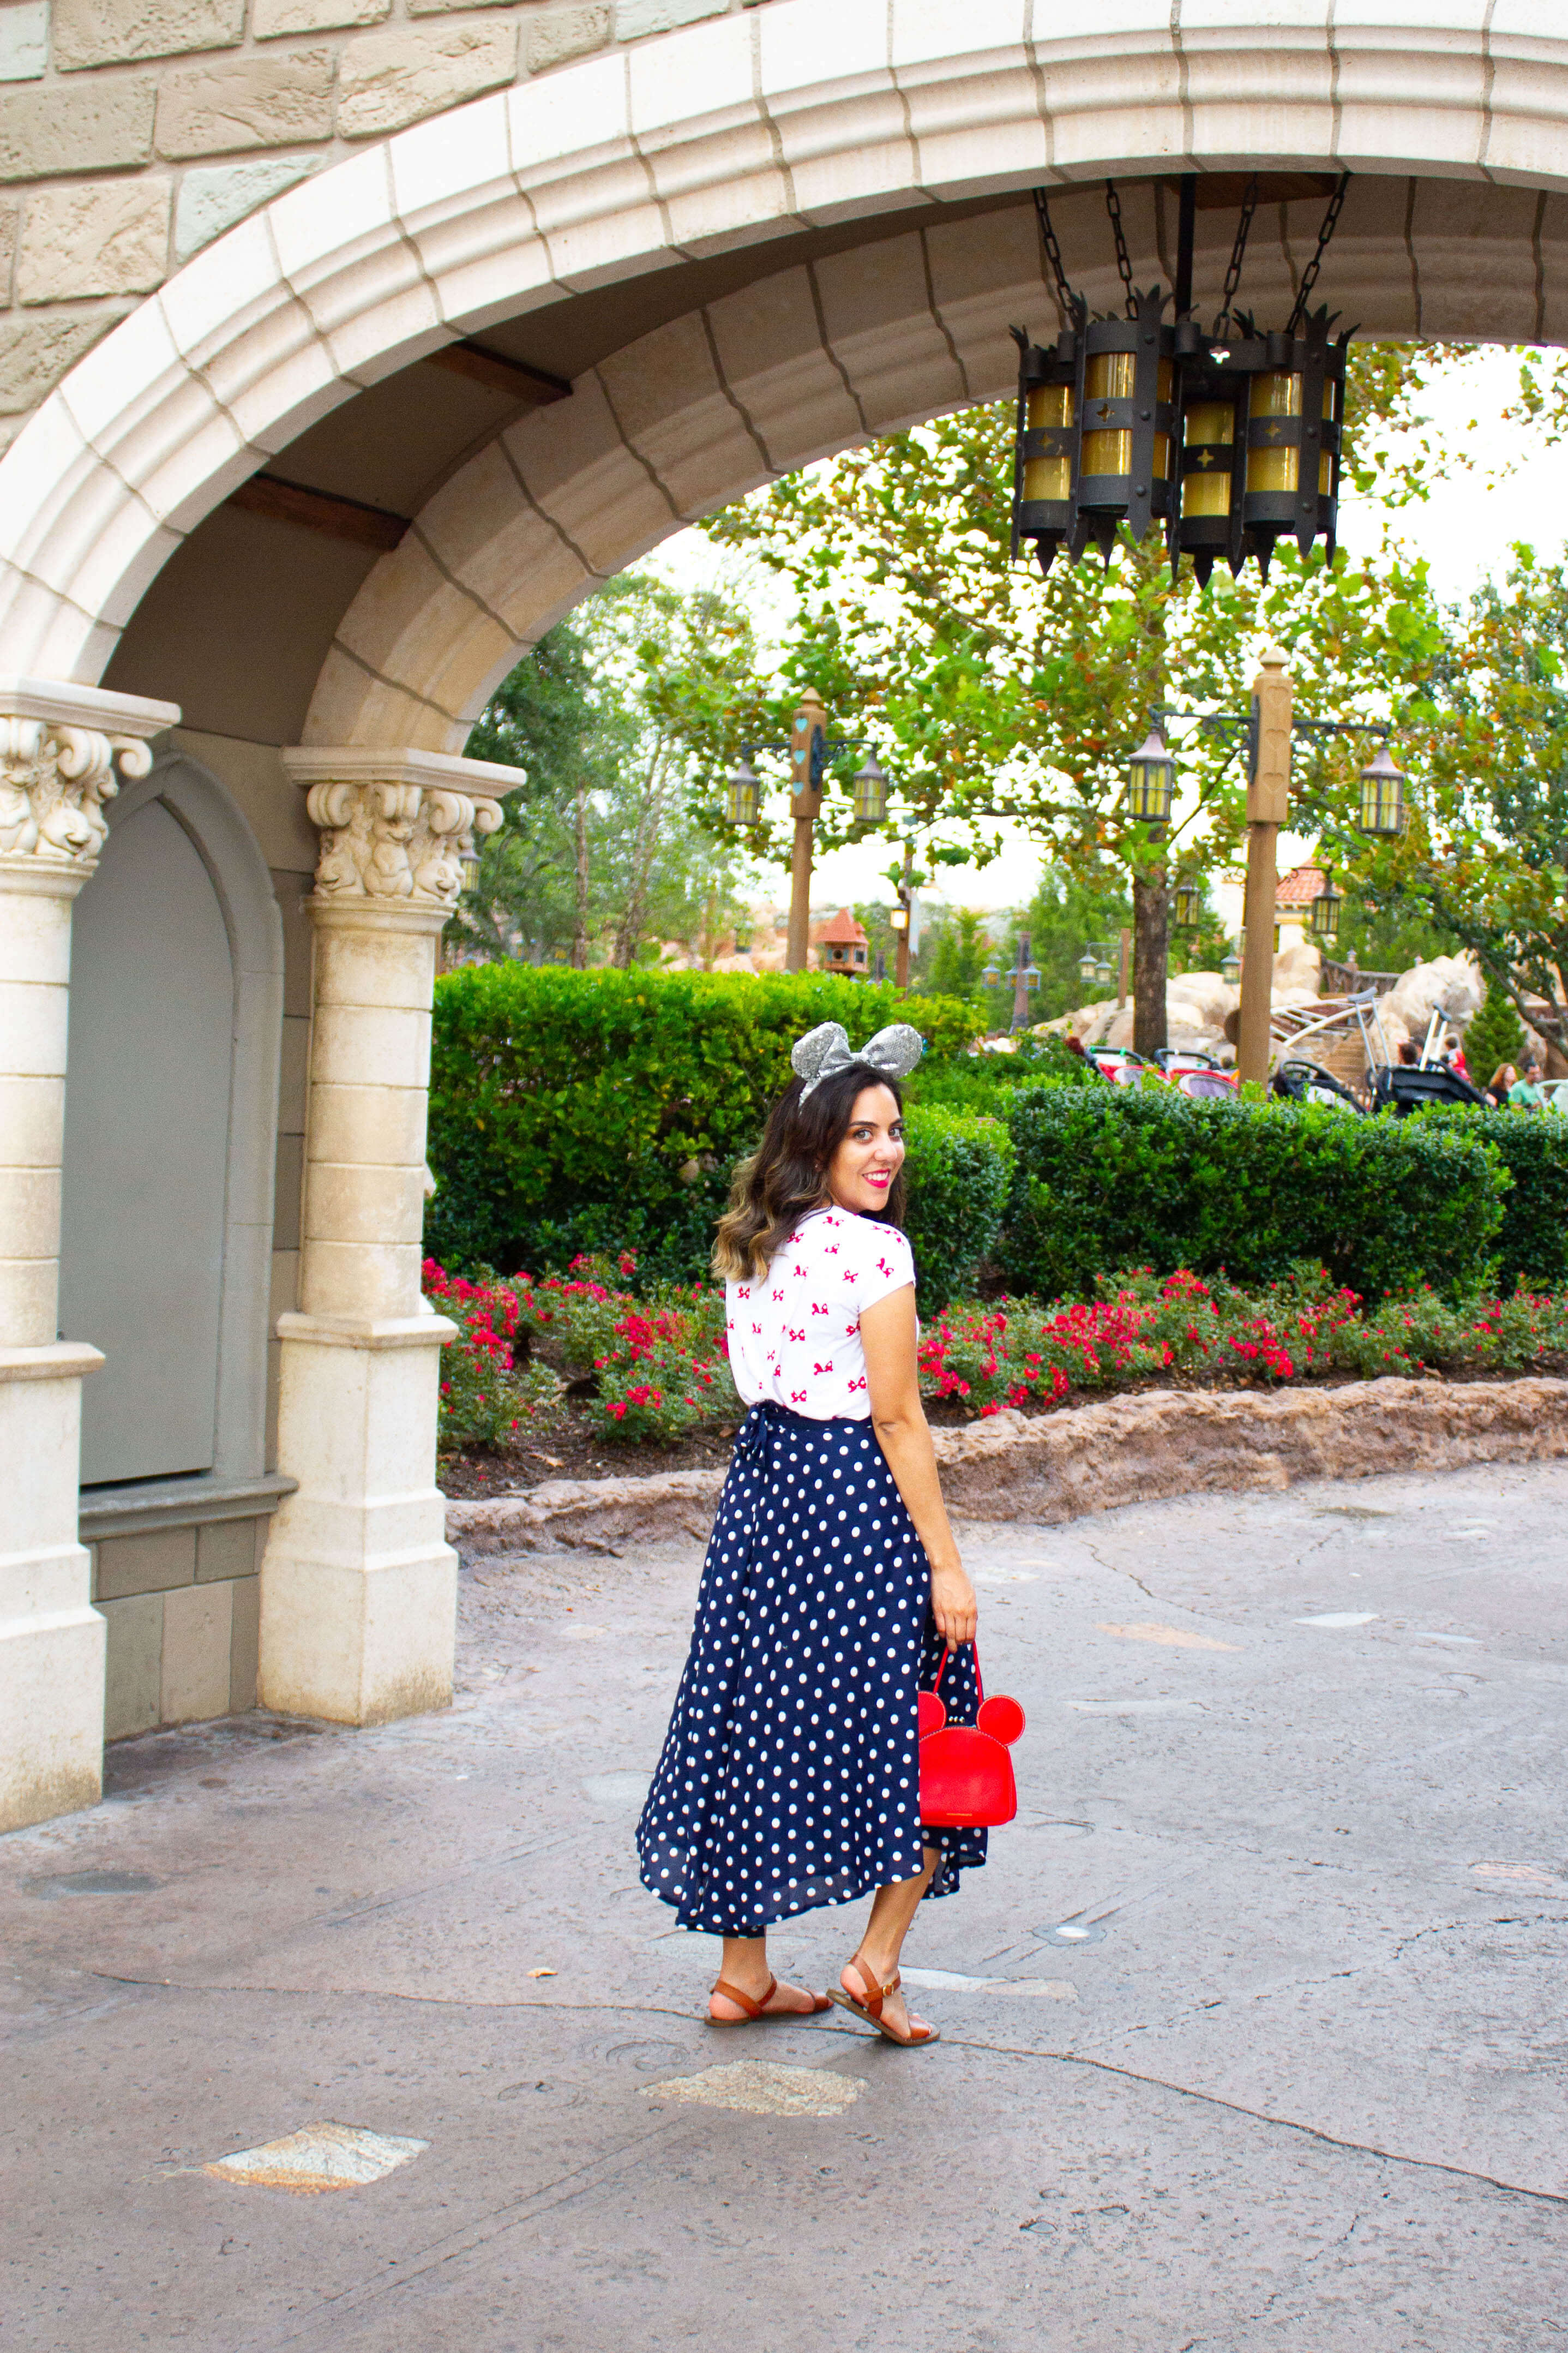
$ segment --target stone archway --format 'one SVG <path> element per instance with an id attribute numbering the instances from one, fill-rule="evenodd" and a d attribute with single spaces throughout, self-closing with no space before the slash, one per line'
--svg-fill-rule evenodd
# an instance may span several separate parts
<path id="1" fill-rule="evenodd" d="M 454 756 L 496 679 L 575 599 L 685 521 L 812 457 L 1007 387 L 1010 319 L 1048 319 L 1028 191 L 1051 186 L 1070 270 L 1094 301 L 1113 300 L 1099 182 L 1122 182 L 1136 273 L 1170 278 L 1173 173 L 1357 174 L 1335 253 L 1332 299 L 1369 333 L 1568 340 L 1568 32 L 1521 30 L 1495 0 L 1450 0 L 1426 23 L 1356 0 L 1316 15 L 1242 0 L 1224 23 L 1194 23 L 1183 0 L 1136 0 L 1110 25 L 1096 0 L 1068 0 L 1040 26 L 1026 0 L 988 0 L 961 14 L 940 0 L 776 0 L 597 56 L 431 119 L 279 195 L 184 266 L 68 372 L 0 460 L 0 718 L 9 748 L 0 814 L 0 897 L 17 1008 L 5 1067 L 27 1113 L 0 1149 L 0 1175 L 25 1209 L 25 1252 L 0 1282 L 0 1405 L 39 1472 L 0 1548 L 38 1565 L 37 1606 L 0 1638 L 0 1804 L 4 1824 L 78 1802 L 93 1786 L 95 1641 L 73 1512 L 78 1392 L 94 1351 L 53 1341 L 59 1116 L 70 897 L 91 868 L 116 761 L 132 776 L 194 681 L 209 741 L 245 735 L 204 675 L 226 501 L 259 472 L 280 474 L 339 416 L 338 459 L 373 402 L 442 355 L 546 369 L 527 338 L 556 336 L 560 399 L 443 446 L 405 512 L 365 508 L 374 547 L 308 599 L 288 561 L 231 622 L 228 678 L 289 654 L 306 688 L 266 744 L 275 800 L 321 828 L 300 1313 L 282 1314 L 282 1469 L 300 1480 L 274 1528 L 262 1681 L 276 1703 L 366 1722 L 442 1698 L 452 1588 L 432 1479 L 436 1320 L 417 1298 L 418 1203 L 433 943 L 457 889 L 454 850 L 508 779 Z M 1265 308 L 1299 281 L 1319 207 L 1280 202 L 1254 256 L 1254 299 Z M 1217 286 L 1230 224 L 1205 215 L 1197 294 Z"/>
<path id="2" fill-rule="evenodd" d="M 931 217 L 1033 186 L 1260 165 L 1290 172 L 1346 168 L 1396 186 L 1343 290 L 1370 330 L 1551 337 L 1568 318 L 1558 252 L 1568 220 L 1555 196 L 1568 183 L 1568 33 L 1514 32 L 1475 0 L 1425 26 L 1355 0 L 1316 23 L 1240 7 L 1225 25 L 1184 26 L 1181 7 L 1132 7 L 1117 28 L 1084 0 L 1029 33 L 1016 0 L 964 14 L 934 5 L 899 9 L 791 0 L 744 16 L 715 18 L 621 54 L 606 54 L 433 119 L 281 195 L 191 261 L 69 372 L 0 461 L 0 638 L 16 670 L 90 683 L 162 564 L 220 500 L 344 399 L 457 340 L 648 275 L 863 223 L 868 247 L 901 215 Z M 1428 180 L 1475 195 L 1430 226 L 1429 254 L 1417 251 L 1417 195 Z M 1158 257 L 1162 224 L 1140 223 L 1141 266 Z"/>

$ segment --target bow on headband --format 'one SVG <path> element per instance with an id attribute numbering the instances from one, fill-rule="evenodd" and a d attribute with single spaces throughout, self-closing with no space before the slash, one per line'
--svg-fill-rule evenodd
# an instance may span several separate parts
<path id="1" fill-rule="evenodd" d="M 822 1081 L 855 1066 L 867 1066 L 879 1076 L 902 1078 L 916 1066 L 924 1050 L 923 1041 L 917 1030 L 906 1023 L 894 1023 L 879 1030 L 862 1048 L 852 1049 L 842 1025 L 830 1021 L 816 1026 L 795 1043 L 791 1052 L 791 1067 L 805 1082 L 800 1100 L 804 1101 Z"/>

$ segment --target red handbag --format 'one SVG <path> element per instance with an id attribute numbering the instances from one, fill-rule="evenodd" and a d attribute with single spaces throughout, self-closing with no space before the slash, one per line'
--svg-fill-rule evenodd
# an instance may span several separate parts
<path id="1" fill-rule="evenodd" d="M 980 1702 L 975 1725 L 947 1725 L 945 1707 L 937 1690 L 919 1693 L 919 1736 L 921 1820 L 932 1827 L 998 1826 L 1014 1820 L 1017 1810 L 1016 1788 L 1009 1747 L 1026 1729 L 1025 1714 L 1016 1701 L 1005 1695 L 984 1698 L 976 1648 L 974 1658 L 976 1685 Z M 951 1651 L 945 1647 L 936 1680 L 939 1688 Z"/>

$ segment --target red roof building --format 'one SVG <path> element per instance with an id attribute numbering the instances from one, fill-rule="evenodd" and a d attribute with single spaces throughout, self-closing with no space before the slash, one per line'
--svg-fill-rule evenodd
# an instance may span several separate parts
<path id="1" fill-rule="evenodd" d="M 837 916 L 821 928 L 816 939 L 822 956 L 822 969 L 853 977 L 866 977 L 868 971 L 868 940 L 864 930 L 847 909 L 841 909 Z"/>
<path id="2" fill-rule="evenodd" d="M 1295 869 L 1277 881 L 1276 904 L 1279 909 L 1307 908 L 1323 892 L 1324 871 L 1312 865 L 1304 865 Z"/>

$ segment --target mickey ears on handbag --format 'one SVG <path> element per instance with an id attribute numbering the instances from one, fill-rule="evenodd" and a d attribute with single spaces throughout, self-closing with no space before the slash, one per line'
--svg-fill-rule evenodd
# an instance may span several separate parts
<path id="1" fill-rule="evenodd" d="M 1017 1741 L 1026 1726 L 1024 1713 L 1018 1703 L 1009 1696 L 999 1694 L 983 1701 L 977 1714 L 977 1729 L 1007 1746 Z M 945 1728 L 947 1720 L 945 1706 L 936 1693 L 921 1690 L 918 1699 L 918 1736 L 922 1740 Z"/>
<path id="2" fill-rule="evenodd" d="M 1020 1704 L 1011 1696 L 998 1694 L 983 1701 L 977 1715 L 978 1728 L 1001 1743 L 1009 1746 L 1017 1741 L 1026 1728 L 1026 1718 Z"/>

